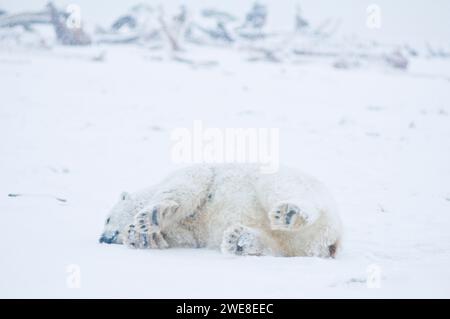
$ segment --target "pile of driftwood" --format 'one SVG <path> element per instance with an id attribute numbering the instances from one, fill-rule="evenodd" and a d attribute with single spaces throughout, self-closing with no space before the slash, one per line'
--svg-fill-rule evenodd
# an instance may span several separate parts
<path id="1" fill-rule="evenodd" d="M 201 45 L 230 45 L 238 42 L 247 41 L 252 43 L 282 36 L 281 34 L 270 33 L 265 30 L 268 13 L 267 7 L 256 2 L 249 10 L 242 19 L 223 11 L 212 9 L 206 9 L 201 12 L 201 21 L 192 21 L 186 6 L 181 6 L 179 12 L 168 17 L 161 6 L 156 8 L 145 5 L 137 5 L 133 7 L 125 14 L 119 17 L 107 28 L 98 27 L 88 35 L 81 23 L 75 26 L 67 23 L 71 15 L 66 9 L 62 10 L 49 3 L 44 10 L 37 12 L 28 12 L 16 14 L 9 14 L 0 11 L 0 28 L 10 28 L 21 26 L 24 30 L 31 31 L 38 25 L 49 25 L 53 26 L 57 39 L 63 45 L 86 45 L 100 43 L 149 43 L 161 41 L 167 41 L 174 50 L 180 50 L 183 42 Z M 297 9 L 294 19 L 294 32 L 319 39 L 329 38 L 338 28 L 339 22 L 328 19 L 314 29 Z"/>
<path id="2" fill-rule="evenodd" d="M 81 25 L 70 25 L 67 21 L 69 15 L 67 12 L 58 10 L 52 3 L 49 3 L 44 10 L 37 12 L 28 12 L 16 14 L 8 14 L 4 12 L 0 16 L 0 28 L 11 28 L 19 26 L 23 27 L 27 31 L 32 32 L 37 25 L 52 25 L 54 29 L 57 38 L 60 43 L 66 45 L 88 45 L 92 43 L 91 38 L 83 30 Z"/>
<path id="3" fill-rule="evenodd" d="M 326 19 L 317 26 L 313 26 L 304 17 L 299 7 L 294 13 L 291 30 L 283 32 L 271 32 L 267 30 L 268 8 L 256 2 L 243 17 L 239 18 L 227 12 L 213 9 L 205 9 L 194 20 L 185 6 L 181 6 L 177 14 L 167 15 L 162 7 L 153 7 L 141 4 L 132 7 L 124 14 L 120 16 L 108 27 L 96 27 L 88 33 L 83 27 L 83 23 L 72 23 L 73 16 L 68 8 L 60 9 L 49 3 L 42 11 L 11 14 L 0 11 L 0 44 L 2 40 L 2 31 L 20 28 L 21 32 L 27 34 L 39 34 L 34 30 L 43 25 L 52 26 L 57 42 L 63 45 L 80 46 L 103 44 L 133 44 L 155 49 L 168 46 L 173 52 L 187 52 L 189 45 L 203 46 L 232 47 L 246 53 L 248 61 L 291 62 L 297 59 L 319 59 L 330 60 L 334 67 L 344 69 L 357 67 L 364 63 L 381 62 L 395 68 L 406 69 L 410 58 L 420 55 L 435 57 L 450 57 L 450 50 L 436 49 L 428 44 L 422 53 L 408 45 L 389 46 L 360 40 L 347 41 L 334 37 L 340 25 L 340 21 L 335 19 Z"/>

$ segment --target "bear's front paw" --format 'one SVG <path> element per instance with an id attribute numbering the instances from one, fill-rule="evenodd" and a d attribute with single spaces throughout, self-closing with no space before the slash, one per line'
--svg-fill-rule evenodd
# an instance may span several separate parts
<path id="1" fill-rule="evenodd" d="M 138 228 L 137 230 L 140 232 L 160 232 L 165 219 L 167 221 L 177 210 L 179 206 L 175 201 L 167 200 L 160 203 L 146 208 L 140 211 L 134 218 L 135 224 Z"/>
<path id="2" fill-rule="evenodd" d="M 239 255 L 247 255 L 258 256 L 263 255 L 263 247 L 260 241 L 256 232 L 248 228 L 243 226 L 238 225 L 229 228 L 224 232 L 223 241 L 222 239 L 221 249 L 223 253 L 229 253 Z"/>
<path id="3" fill-rule="evenodd" d="M 160 232 L 152 232 L 144 231 L 146 232 L 139 231 L 139 227 L 131 223 L 127 228 L 124 235 L 124 244 L 131 248 L 142 249 L 150 248 L 155 249 L 160 249 L 169 248 L 167 243 Z"/>
<path id="4" fill-rule="evenodd" d="M 272 230 L 296 230 L 306 225 L 310 222 L 308 214 L 301 209 L 297 205 L 290 203 L 281 203 L 274 207 L 269 213 L 269 218 Z"/>

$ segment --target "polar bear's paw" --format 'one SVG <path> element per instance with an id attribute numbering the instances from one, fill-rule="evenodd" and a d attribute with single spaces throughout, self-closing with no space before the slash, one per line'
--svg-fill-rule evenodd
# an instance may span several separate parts
<path id="1" fill-rule="evenodd" d="M 277 230 L 297 230 L 309 223 L 309 216 L 295 204 L 289 203 L 281 203 L 274 207 L 269 213 L 270 224 L 272 229 Z"/>
<path id="2" fill-rule="evenodd" d="M 138 227 L 137 231 L 142 233 L 149 232 L 159 232 L 163 223 L 165 219 L 169 219 L 177 210 L 180 206 L 175 202 L 170 200 L 166 200 L 156 205 L 150 206 L 140 211 L 134 218 L 134 224 Z"/>
<path id="3" fill-rule="evenodd" d="M 149 248 L 154 249 L 160 249 L 169 248 L 167 243 L 160 232 L 142 232 L 142 229 L 133 224 L 131 224 L 126 228 L 124 238 L 124 242 L 128 247 L 138 249 L 145 249 Z"/>
<path id="4" fill-rule="evenodd" d="M 263 255 L 263 246 L 260 240 L 259 236 L 257 232 L 245 226 L 238 225 L 228 228 L 224 233 L 223 238 L 221 246 L 221 252 L 226 253 L 240 255 L 246 255 L 259 256 Z"/>

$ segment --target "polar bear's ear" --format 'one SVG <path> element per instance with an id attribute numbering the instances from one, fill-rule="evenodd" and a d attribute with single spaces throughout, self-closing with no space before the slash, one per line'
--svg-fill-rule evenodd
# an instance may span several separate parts
<path id="1" fill-rule="evenodd" d="M 120 200 L 126 200 L 131 199 L 131 197 L 129 193 L 124 191 L 124 193 L 123 191 L 120 195 Z"/>

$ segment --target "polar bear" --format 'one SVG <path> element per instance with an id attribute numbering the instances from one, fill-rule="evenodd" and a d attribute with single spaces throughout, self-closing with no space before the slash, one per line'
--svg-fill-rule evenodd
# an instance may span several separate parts
<path id="1" fill-rule="evenodd" d="M 161 182 L 148 189 L 132 194 L 124 192 L 108 216 L 100 239 L 100 243 L 111 243 L 124 244 L 132 248 L 207 247 L 238 255 L 307 256 L 334 257 L 340 247 L 342 232 L 342 226 L 332 198 L 323 185 L 313 178 L 289 168 L 280 168 L 277 173 L 269 174 L 261 173 L 259 167 L 253 164 L 228 164 L 206 165 L 199 164 L 177 170 Z"/>

